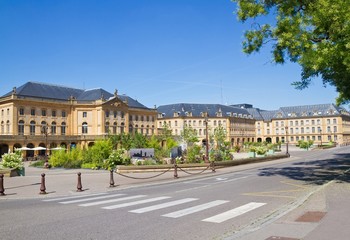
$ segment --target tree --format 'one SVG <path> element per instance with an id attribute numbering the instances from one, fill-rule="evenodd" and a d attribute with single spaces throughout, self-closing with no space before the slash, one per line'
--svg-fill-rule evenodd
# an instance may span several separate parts
<path id="1" fill-rule="evenodd" d="M 275 63 L 282 64 L 287 60 L 297 63 L 302 67 L 301 79 L 292 84 L 298 89 L 304 89 L 309 86 L 313 78 L 317 77 L 321 77 L 324 85 L 334 85 L 339 95 L 337 99 L 338 104 L 346 103 L 350 102 L 350 1 L 345 0 L 237 0 L 231 0 L 238 3 L 237 13 L 239 21 L 244 22 L 251 18 L 255 21 L 251 29 L 245 32 L 245 39 L 243 43 L 243 51 L 248 54 L 259 51 L 262 47 L 268 43 L 272 45 L 272 54 Z M 276 17 L 272 25 L 261 21 L 269 19 L 271 15 Z"/>
<path id="2" fill-rule="evenodd" d="M 198 138 L 196 130 L 190 126 L 188 126 L 186 125 L 181 133 L 181 137 L 184 142 L 185 142 L 187 146 L 192 146 L 194 142 L 195 143 L 198 142 Z"/>

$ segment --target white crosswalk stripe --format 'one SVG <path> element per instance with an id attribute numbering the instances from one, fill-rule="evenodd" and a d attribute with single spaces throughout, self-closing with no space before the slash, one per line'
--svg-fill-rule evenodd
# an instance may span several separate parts
<path id="1" fill-rule="evenodd" d="M 113 209 L 126 207 L 140 204 L 152 202 L 166 199 L 170 198 L 171 197 L 166 197 L 166 196 L 164 197 L 159 197 L 147 199 L 133 202 L 126 203 L 115 205 L 104 207 L 101 208 L 105 209 Z"/>
<path id="2" fill-rule="evenodd" d="M 155 205 L 143 208 L 132 210 L 128 212 L 137 213 L 143 213 L 148 212 L 165 208 L 178 205 L 185 203 L 187 203 L 192 201 L 199 200 L 195 198 L 184 198 L 186 199 L 182 199 L 165 203 Z"/>
<path id="3" fill-rule="evenodd" d="M 63 197 L 51 199 L 47 199 L 41 200 L 45 202 L 59 201 L 73 199 L 88 197 L 102 195 L 108 194 L 106 193 L 94 193 L 96 194 L 83 195 L 75 196 Z"/>
<path id="4" fill-rule="evenodd" d="M 87 203 L 78 205 L 80 206 L 84 206 L 83 207 L 99 205 L 115 202 L 118 202 L 127 200 L 131 200 L 133 199 L 145 197 L 147 195 L 134 195 L 136 196 L 132 196 L 120 198 L 107 200 L 95 202 Z"/>
<path id="5" fill-rule="evenodd" d="M 241 215 L 260 207 L 266 204 L 267 203 L 260 203 L 253 202 L 249 203 L 231 210 L 211 217 L 203 220 L 201 221 L 216 223 L 220 223 L 233 218 Z"/>
<path id="6" fill-rule="evenodd" d="M 99 200 L 102 199 L 115 197 L 124 195 L 126 194 L 111 194 L 113 195 L 108 195 L 96 197 L 87 198 L 75 200 L 60 202 L 58 203 L 65 204 L 69 204 L 83 202 L 95 200 Z"/>
<path id="7" fill-rule="evenodd" d="M 194 213 L 207 209 L 223 204 L 228 202 L 230 201 L 221 200 L 218 200 L 214 201 L 196 206 L 188 208 L 174 212 L 167 214 L 161 216 L 167 217 L 176 218 L 177 218 Z"/>

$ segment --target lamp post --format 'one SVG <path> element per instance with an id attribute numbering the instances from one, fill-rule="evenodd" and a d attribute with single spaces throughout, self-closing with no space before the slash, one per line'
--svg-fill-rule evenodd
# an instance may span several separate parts
<path id="1" fill-rule="evenodd" d="M 48 156 L 47 152 L 48 146 L 48 127 L 49 126 L 46 125 L 42 126 L 42 134 L 44 134 L 45 140 L 45 147 L 46 145 L 45 154 L 45 162 L 44 167 L 47 168 L 49 167 L 48 160 Z"/>
<path id="2" fill-rule="evenodd" d="M 288 146 L 289 148 L 288 143 L 289 145 L 288 136 L 288 126 L 285 126 L 286 136 L 286 155 L 290 156 L 289 155 L 289 151 Z"/>
<path id="3" fill-rule="evenodd" d="M 208 130 L 208 112 L 206 112 L 205 115 L 205 119 L 206 135 L 206 160 L 205 158 L 206 162 L 209 162 L 209 145 Z"/>

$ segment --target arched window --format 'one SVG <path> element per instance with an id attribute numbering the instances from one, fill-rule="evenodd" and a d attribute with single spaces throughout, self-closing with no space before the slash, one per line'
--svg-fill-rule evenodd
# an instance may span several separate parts
<path id="1" fill-rule="evenodd" d="M 83 122 L 82 127 L 82 134 L 87 134 L 88 132 L 88 126 L 87 122 Z"/>
<path id="2" fill-rule="evenodd" d="M 122 122 L 120 128 L 120 133 L 124 133 L 124 126 L 125 126 L 124 122 Z"/>
<path id="3" fill-rule="evenodd" d="M 1 124 L 1 134 L 4 134 L 4 121 L 2 121 Z"/>
<path id="4" fill-rule="evenodd" d="M 63 122 L 61 124 L 61 135 L 66 135 L 66 124 L 67 123 Z"/>
<path id="5" fill-rule="evenodd" d="M 105 133 L 108 134 L 109 133 L 109 129 L 110 123 L 107 121 L 105 124 Z"/>
<path id="6" fill-rule="evenodd" d="M 24 135 L 24 121 L 22 120 L 20 120 L 18 124 L 18 135 Z"/>
<path id="7" fill-rule="evenodd" d="M 35 123 L 36 125 L 35 121 L 31 121 L 30 124 L 30 135 L 35 135 Z"/>
<path id="8" fill-rule="evenodd" d="M 117 134 L 117 122 L 114 122 L 113 125 L 113 134 Z"/>
<path id="9" fill-rule="evenodd" d="M 56 135 L 57 127 L 57 126 L 56 122 L 52 122 L 51 125 L 51 133 L 52 135 Z"/>
<path id="10" fill-rule="evenodd" d="M 10 132 L 10 122 L 11 121 L 7 120 L 6 125 L 6 131 L 8 135 Z"/>

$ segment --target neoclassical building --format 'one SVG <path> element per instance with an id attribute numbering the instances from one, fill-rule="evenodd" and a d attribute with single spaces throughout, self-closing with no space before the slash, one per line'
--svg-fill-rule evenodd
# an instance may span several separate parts
<path id="1" fill-rule="evenodd" d="M 218 104 L 202 104 L 181 103 L 177 104 L 172 104 L 160 106 L 157 108 L 158 112 L 158 116 L 157 120 L 158 128 L 162 128 L 162 126 L 167 125 L 172 130 L 172 134 L 179 137 L 185 126 L 190 126 L 195 129 L 202 143 L 205 144 L 207 130 L 209 135 L 212 135 L 217 127 L 221 126 L 226 130 L 227 136 L 227 140 L 231 142 L 231 147 L 238 145 L 242 145 L 245 141 L 256 141 L 255 126 L 255 120 L 250 112 L 245 108 L 237 106 L 230 106 Z"/>
<path id="2" fill-rule="evenodd" d="M 265 141 L 275 143 L 280 142 L 284 143 L 297 144 L 299 140 L 313 140 L 315 144 L 323 144 L 331 142 L 339 144 L 350 144 L 350 113 L 346 110 L 333 104 L 327 104 L 296 106 L 292 107 L 282 107 L 277 110 L 269 111 L 263 110 L 256 108 L 249 104 L 226 105 L 214 104 L 199 104 L 183 103 L 179 104 L 171 104 L 158 107 L 158 117 L 157 122 L 160 129 L 165 123 L 172 130 L 173 135 L 180 135 L 185 125 L 192 126 L 197 132 L 203 144 L 206 140 L 206 117 L 207 115 L 208 133 L 212 134 L 215 128 L 221 125 L 226 129 L 227 135 L 227 141 L 230 141 L 231 146 L 240 145 L 247 141 L 255 142 L 256 141 L 261 142 Z"/>
<path id="3" fill-rule="evenodd" d="M 251 107 L 247 109 L 253 116 L 256 121 L 255 125 L 256 139 L 260 141 L 276 142 L 280 141 L 285 142 L 287 141 L 292 144 L 296 144 L 300 140 L 313 140 L 315 144 L 320 144 L 332 142 L 339 144 L 350 144 L 350 113 L 342 107 L 339 107 L 334 104 L 318 104 L 316 105 L 309 105 L 286 107 L 281 107 L 277 110 L 267 111 Z"/>
<path id="4" fill-rule="evenodd" d="M 77 145 L 85 146 L 90 145 L 97 139 L 103 138 L 109 134 L 117 134 L 137 131 L 146 135 L 151 135 L 156 134 L 156 124 L 157 110 L 148 108 L 137 101 L 125 95 L 118 95 L 117 91 L 112 94 L 103 89 L 92 89 L 88 90 L 78 89 L 44 83 L 28 82 L 19 87 L 14 87 L 12 91 L 0 97 L 0 150 L 1 155 L 11 150 L 24 147 L 33 148 L 43 147 L 51 149 L 60 146 L 67 148 L 73 147 Z M 37 152 L 31 151 L 26 151 L 27 156 L 32 156 L 35 154 L 45 154 L 45 151 L 41 150 Z"/>

